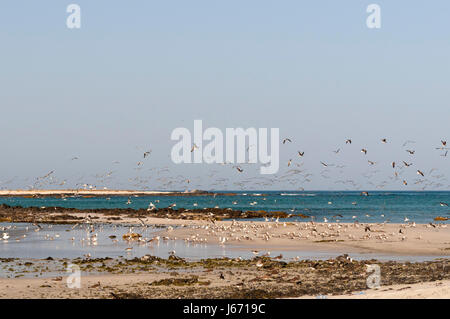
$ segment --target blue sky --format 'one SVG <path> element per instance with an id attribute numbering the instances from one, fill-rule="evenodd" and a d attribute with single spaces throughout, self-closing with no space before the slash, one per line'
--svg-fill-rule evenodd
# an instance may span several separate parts
<path id="1" fill-rule="evenodd" d="M 173 165 L 170 160 L 170 135 L 173 129 L 180 126 L 192 129 L 194 119 L 203 119 L 204 126 L 225 127 L 279 127 L 281 136 L 293 138 L 293 143 L 281 149 L 281 166 L 295 155 L 297 150 L 306 150 L 303 167 L 316 176 L 303 187 L 310 189 L 342 188 L 321 176 L 320 161 L 346 163 L 351 170 L 342 173 L 358 182 L 361 188 L 372 188 L 362 175 L 368 170 L 366 158 L 361 159 L 360 148 L 366 146 L 380 166 L 380 180 L 392 173 L 386 166 L 392 161 L 411 160 L 401 146 L 405 140 L 414 140 L 417 151 L 413 161 L 423 170 L 437 168 L 447 176 L 450 172 L 448 160 L 434 150 L 442 138 L 449 138 L 450 101 L 450 3 L 446 1 L 289 1 L 132 1 L 10 1 L 0 2 L 0 39 L 2 44 L 0 86 L 2 164 L 0 168 L 0 182 L 14 181 L 1 187 L 24 187 L 53 169 L 60 180 L 100 183 L 92 176 L 114 170 L 114 179 L 107 187 L 134 187 L 128 179 L 153 174 L 150 168 L 170 166 L 172 177 L 180 174 L 193 180 L 200 179 L 195 187 L 208 188 L 212 179 L 205 176 L 212 167 L 201 165 Z M 66 6 L 75 2 L 81 6 L 82 29 L 72 31 L 66 27 Z M 366 6 L 375 2 L 381 6 L 382 28 L 376 30 L 366 28 Z M 232 182 L 248 178 L 228 169 L 221 173 L 230 178 L 225 188 L 234 189 Z M 144 149 L 152 149 L 151 157 L 140 171 L 135 170 Z M 161 182 L 153 178 L 145 185 L 161 189 Z M 345 140 L 348 136 L 354 140 L 353 149 L 345 148 Z M 390 180 L 389 189 L 403 189 L 403 185 Z M 281 181 L 271 187 L 291 188 L 291 184 Z M 379 139 L 389 138 L 390 145 L 380 145 Z M 339 159 L 331 151 L 342 147 Z M 334 181 L 340 178 L 336 172 L 329 172 Z M 79 156 L 79 161 L 69 161 L 72 156 Z"/>

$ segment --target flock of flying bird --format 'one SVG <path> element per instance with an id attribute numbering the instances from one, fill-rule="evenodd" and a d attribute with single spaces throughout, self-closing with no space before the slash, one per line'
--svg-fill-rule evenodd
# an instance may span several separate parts
<path id="1" fill-rule="evenodd" d="M 390 161 L 389 165 L 393 171 L 377 183 L 372 179 L 382 176 L 380 168 L 387 168 L 387 164 L 380 166 L 378 162 L 370 158 L 371 152 L 368 147 L 363 147 L 359 150 L 364 156 L 368 167 L 375 169 L 361 174 L 364 179 L 356 178 L 354 164 L 345 163 L 335 164 L 325 160 L 321 160 L 315 165 L 313 160 L 308 160 L 309 154 L 304 150 L 296 150 L 297 163 L 292 157 L 287 160 L 287 166 L 281 165 L 280 171 L 273 175 L 263 175 L 257 174 L 259 165 L 246 163 L 236 164 L 226 162 L 212 166 L 208 164 L 203 165 L 201 173 L 193 173 L 189 176 L 178 172 L 180 167 L 170 166 L 147 168 L 147 162 L 152 156 L 152 150 L 140 149 L 141 158 L 132 169 L 137 173 L 135 177 L 129 177 L 126 183 L 120 180 L 120 161 L 112 161 L 114 167 L 104 172 L 88 176 L 77 176 L 68 183 L 68 178 L 61 180 L 55 176 L 56 168 L 42 176 L 36 177 L 28 187 L 30 189 L 42 189 L 50 186 L 54 188 L 73 186 L 77 189 L 90 189 L 127 188 L 131 185 L 134 189 L 147 190 L 157 189 L 166 190 L 177 190 L 207 188 L 211 190 L 232 189 L 288 189 L 305 190 L 314 181 L 326 188 L 331 186 L 331 173 L 335 174 L 334 184 L 341 184 L 344 190 L 377 189 L 383 189 L 391 185 L 395 187 L 397 181 L 404 185 L 418 185 L 422 190 L 429 189 L 444 189 L 450 187 L 445 184 L 446 178 L 444 173 L 439 173 L 439 169 L 433 168 L 427 171 L 423 168 L 418 167 L 414 169 L 419 178 L 411 181 L 409 177 L 404 177 L 405 171 L 410 172 L 415 165 L 413 159 L 416 154 L 416 150 L 409 148 L 403 149 L 409 158 Z M 436 150 L 441 151 L 440 157 L 447 158 L 448 152 L 447 141 L 442 139 L 439 146 L 434 146 Z M 8 185 L 17 182 L 17 177 L 4 182 L 0 182 L 0 189 L 6 189 Z M 284 138 L 281 142 L 285 149 L 293 142 L 293 138 Z M 218 169 L 222 167 L 232 167 L 239 175 L 230 175 L 229 171 Z M 331 151 L 336 155 L 349 151 L 341 147 Z M 345 140 L 345 148 L 350 147 L 354 141 L 350 138 Z M 318 182 L 316 173 L 321 166 L 320 178 L 326 181 Z M 403 144 L 403 148 L 416 142 L 408 140 Z M 200 150 L 194 143 L 191 148 L 192 153 Z M 379 141 L 383 144 L 389 144 L 388 138 L 383 138 Z M 75 156 L 70 159 L 72 162 L 81 160 L 79 156 Z M 186 166 L 182 166 L 183 173 L 187 170 Z M 249 145 L 247 152 L 254 145 Z M 30 178 L 24 180 L 29 182 Z M 361 166 L 361 162 L 356 163 Z"/>

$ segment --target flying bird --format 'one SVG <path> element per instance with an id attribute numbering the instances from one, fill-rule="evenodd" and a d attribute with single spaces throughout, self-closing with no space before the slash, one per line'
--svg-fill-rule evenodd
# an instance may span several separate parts
<path id="1" fill-rule="evenodd" d="M 302 152 L 298 151 L 298 153 L 299 157 L 303 157 L 305 153 L 306 152 Z"/>
<path id="2" fill-rule="evenodd" d="M 144 152 L 143 158 L 144 157 L 145 158 L 150 155 L 152 151 L 151 150 Z"/>
<path id="3" fill-rule="evenodd" d="M 192 152 L 196 149 L 200 148 L 194 143 L 192 146 L 191 151 Z"/>
<path id="4" fill-rule="evenodd" d="M 407 162 L 403 161 L 404 165 L 407 167 L 411 166 L 413 164 L 411 163 L 408 164 Z"/>
<path id="5" fill-rule="evenodd" d="M 423 172 L 422 172 L 419 170 L 417 170 L 417 174 L 422 176 L 423 177 L 424 176 Z"/>
<path id="6" fill-rule="evenodd" d="M 381 139 L 382 144 L 383 143 L 387 143 L 387 139 L 386 138 L 382 138 L 384 139 Z"/>
<path id="7" fill-rule="evenodd" d="M 352 140 L 351 139 L 347 139 L 346 142 L 346 144 L 351 144 L 352 142 Z"/>
<path id="8" fill-rule="evenodd" d="M 363 148 L 362 150 L 361 148 L 361 152 L 365 154 L 367 154 L 367 150 Z"/>
<path id="9" fill-rule="evenodd" d="M 282 143 L 285 144 L 287 142 L 292 142 L 291 139 L 287 138 L 285 138 Z"/>

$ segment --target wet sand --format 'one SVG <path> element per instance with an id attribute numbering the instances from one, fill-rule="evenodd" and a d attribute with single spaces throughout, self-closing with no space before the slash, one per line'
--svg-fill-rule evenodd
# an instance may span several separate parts
<path id="1" fill-rule="evenodd" d="M 450 256 L 450 228 L 445 224 L 383 224 L 337 223 L 277 222 L 224 221 L 213 224 L 194 225 L 175 229 L 170 232 L 162 232 L 161 236 L 173 236 L 187 240 L 203 239 L 210 243 L 221 243 L 235 246 L 241 249 L 247 249 L 258 250 L 262 253 L 272 250 L 334 251 L 340 253 L 375 253 L 395 255 L 423 255 Z"/>

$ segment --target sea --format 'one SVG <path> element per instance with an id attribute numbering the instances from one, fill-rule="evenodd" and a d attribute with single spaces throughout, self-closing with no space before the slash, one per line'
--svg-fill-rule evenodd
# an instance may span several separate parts
<path id="1" fill-rule="evenodd" d="M 236 194 L 231 196 L 168 196 L 110 197 L 69 197 L 65 198 L 53 197 L 33 198 L 11 197 L 0 197 L 0 204 L 27 207 L 62 207 L 82 209 L 109 208 L 122 208 L 145 209 L 152 203 L 158 208 L 163 208 L 175 204 L 174 209 L 181 208 L 191 209 L 219 207 L 245 211 L 253 210 L 276 211 L 284 211 L 292 215 L 287 221 L 304 221 L 313 220 L 317 222 L 352 222 L 356 221 L 376 223 L 380 222 L 395 223 L 411 222 L 420 223 L 432 223 L 436 217 L 450 217 L 450 199 L 450 191 L 369 191 L 367 196 L 358 191 L 228 191 L 224 192 L 218 191 L 216 193 L 231 193 Z"/>

